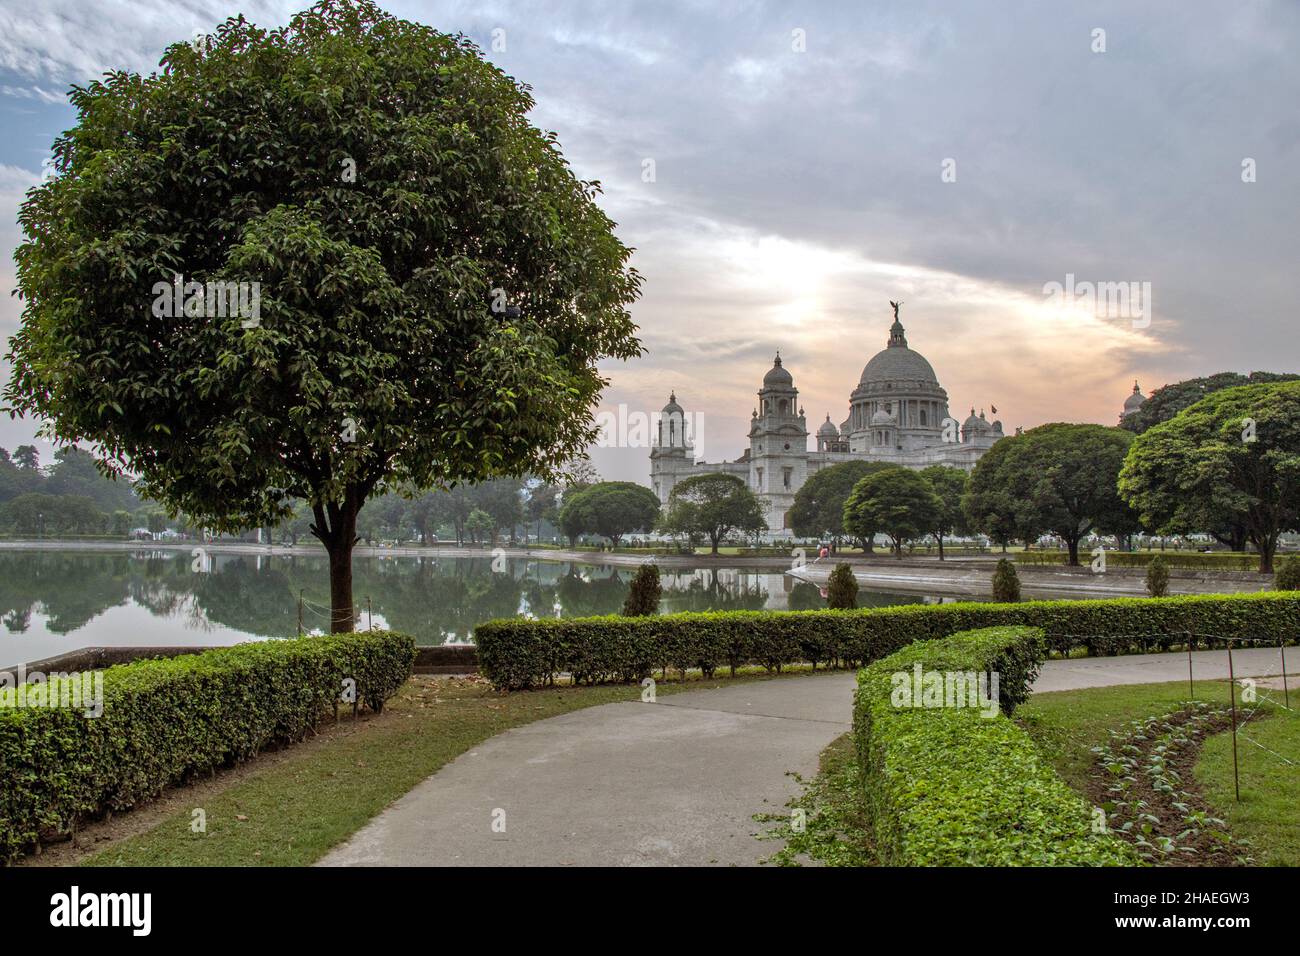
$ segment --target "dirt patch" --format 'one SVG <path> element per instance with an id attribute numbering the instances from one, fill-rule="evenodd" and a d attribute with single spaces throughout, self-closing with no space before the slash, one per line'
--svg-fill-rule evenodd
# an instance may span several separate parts
<path id="1" fill-rule="evenodd" d="M 1205 738 L 1231 728 L 1231 711 L 1201 702 L 1171 713 L 1134 722 L 1125 731 L 1113 733 L 1107 744 L 1093 749 L 1097 756 L 1097 771 L 1089 780 L 1086 796 L 1106 813 L 1106 825 L 1111 832 L 1133 844 L 1148 862 L 1158 866 L 1239 866 L 1252 864 L 1248 846 L 1233 837 L 1200 792 L 1192 772 Z"/>

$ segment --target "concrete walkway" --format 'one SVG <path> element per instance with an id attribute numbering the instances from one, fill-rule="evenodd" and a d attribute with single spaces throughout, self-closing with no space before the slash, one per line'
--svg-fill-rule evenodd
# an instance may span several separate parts
<path id="1" fill-rule="evenodd" d="M 461 756 L 402 797 L 320 862 L 324 865 L 754 865 L 778 846 L 753 839 L 762 826 L 751 819 L 754 813 L 780 813 L 799 787 L 786 773 L 814 774 L 821 749 L 850 728 L 853 673 L 839 672 L 661 696 L 655 704 L 635 702 L 602 705 L 511 729 Z M 1169 654 L 1047 662 L 1034 689 L 1038 691 L 1186 680 L 1187 655 Z M 1233 651 L 1238 677 L 1281 674 L 1277 649 Z M 1193 664 L 1197 680 L 1227 677 L 1226 651 L 1194 653 Z M 1300 648 L 1290 648 L 1289 671 L 1300 669 Z"/>

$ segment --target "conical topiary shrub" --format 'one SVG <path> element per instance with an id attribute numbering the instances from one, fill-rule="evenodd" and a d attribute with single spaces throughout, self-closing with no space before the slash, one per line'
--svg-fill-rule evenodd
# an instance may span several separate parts
<path id="1" fill-rule="evenodd" d="M 1146 575 L 1146 587 L 1150 597 L 1166 597 L 1168 591 L 1169 573 L 1168 568 L 1162 556 L 1156 555 L 1148 565 Z"/>
<path id="2" fill-rule="evenodd" d="M 1014 564 L 1009 559 L 1003 558 L 998 561 L 993 577 L 993 600 L 1002 603 L 1015 603 L 1021 601 L 1021 585 Z"/>
<path id="3" fill-rule="evenodd" d="M 841 563 L 836 565 L 828 580 L 827 595 L 828 607 L 832 609 L 856 609 L 856 598 L 858 587 L 856 579 L 847 563 Z"/>
<path id="4" fill-rule="evenodd" d="M 650 563 L 641 566 L 632 581 L 621 612 L 625 616 L 644 616 L 657 614 L 662 592 L 659 570 L 656 564 Z"/>

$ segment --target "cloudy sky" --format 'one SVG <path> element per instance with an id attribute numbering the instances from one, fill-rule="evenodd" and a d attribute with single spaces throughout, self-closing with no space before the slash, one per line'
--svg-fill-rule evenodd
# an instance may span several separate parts
<path id="1" fill-rule="evenodd" d="M 1300 370 L 1296 226 L 1300 195 L 1300 5 L 1295 0 L 1064 2 L 989 0 L 832 2 L 411 2 L 388 0 L 389 12 L 474 38 L 494 62 L 535 89 L 535 124 L 556 131 L 578 174 L 605 184 L 604 204 L 647 281 L 634 311 L 649 353 L 637 362 L 611 366 L 605 409 L 643 413 L 660 408 L 673 389 L 687 410 L 706 414 L 702 453 L 712 461 L 741 453 L 756 389 L 778 348 L 795 378 L 813 430 L 828 412 L 839 423 L 863 365 L 886 342 L 890 299 L 901 299 L 910 345 L 930 358 L 957 414 L 995 405 L 1008 430 L 1055 420 L 1114 422 L 1135 377 L 1145 388 L 1220 370 Z M 16 206 L 39 175 L 53 138 L 73 121 L 65 90 L 111 68 L 152 69 L 165 46 L 240 11 L 261 25 L 281 24 L 308 1 L 167 0 L 0 0 L 0 288 L 12 289 Z M 1044 295 L 1047 283 L 1150 283 L 1149 311 L 1129 317 Z M 644 448 L 596 451 L 604 476 L 649 481 Z M 30 440 L 35 423 L 0 421 L 0 446 Z M 21 304 L 8 295 L 0 301 L 0 335 L 13 334 Z"/>

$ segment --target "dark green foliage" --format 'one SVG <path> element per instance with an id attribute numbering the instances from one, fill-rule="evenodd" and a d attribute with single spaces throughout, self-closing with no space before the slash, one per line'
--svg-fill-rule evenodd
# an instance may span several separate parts
<path id="1" fill-rule="evenodd" d="M 853 488 L 863 477 L 893 466 L 887 463 L 856 460 L 838 463 L 814 472 L 796 492 L 793 504 L 789 510 L 790 530 L 798 537 L 816 537 L 828 535 L 835 540 L 847 535 L 843 525 L 844 506 Z"/>
<path id="2" fill-rule="evenodd" d="M 855 485 L 845 504 L 843 522 L 846 532 L 859 537 L 869 537 L 877 532 L 886 534 L 892 541 L 895 555 L 901 559 L 903 544 L 923 536 L 941 525 L 944 520 L 944 504 L 928 480 L 919 473 L 899 466 L 894 466 L 867 476 Z"/>
<path id="3" fill-rule="evenodd" d="M 720 541 L 732 533 L 752 534 L 767 529 L 761 501 L 739 476 L 720 473 L 693 476 L 675 485 L 660 523 L 661 530 L 673 535 L 681 535 L 692 541 L 706 537 L 711 545 L 711 553 L 717 555 Z"/>
<path id="4" fill-rule="evenodd" d="M 85 496 L 26 493 L 18 496 L 0 506 L 0 528 L 20 535 L 99 534 L 105 531 L 108 519 L 91 498 Z"/>
<path id="5" fill-rule="evenodd" d="M 827 607 L 831 609 L 856 609 L 857 603 L 858 584 L 851 568 L 847 563 L 838 563 L 829 577 L 827 589 Z"/>
<path id="6" fill-rule="evenodd" d="M 218 531 L 279 525 L 300 498 L 312 511 L 312 530 L 330 553 L 332 630 L 352 630 L 351 561 L 359 511 L 371 496 L 391 488 L 423 489 L 529 473 L 551 478 L 596 438 L 593 408 L 605 384 L 601 363 L 642 354 L 628 310 L 642 281 L 598 202 L 599 185 L 576 176 L 554 136 L 528 121 L 535 102 L 528 87 L 489 63 L 471 40 L 390 16 L 369 0 L 324 0 L 272 31 L 235 16 L 197 43 L 179 35 L 157 70 L 142 76 L 118 69 L 71 91 L 77 124 L 55 141 L 53 175 L 30 191 L 19 216 L 24 238 L 15 255 L 24 315 L 8 356 L 13 373 L 4 395 L 11 410 L 46 420 L 55 440 L 92 446 L 106 470 L 138 472 L 141 493 Z M 184 287 L 236 282 L 260 284 L 258 320 Z M 172 308 L 169 285 L 182 282 L 186 308 Z"/>
<path id="7" fill-rule="evenodd" d="M 1121 427 L 1139 434 L 1158 424 L 1167 421 L 1186 408 L 1215 392 L 1236 386 L 1294 380 L 1300 376 L 1289 373 L 1253 372 L 1248 375 L 1231 372 L 1224 372 L 1209 376 L 1185 380 L 1159 388 L 1152 392 L 1136 414 L 1123 418 Z"/>
<path id="8" fill-rule="evenodd" d="M 1079 542 L 1093 530 L 1108 534 L 1127 534 L 1138 529 L 1137 518 L 1117 492 L 1117 479 L 1133 436 L 1124 430 L 1089 424 L 1052 423 L 1000 440 L 976 465 L 964 503 L 973 526 L 998 541 L 1014 536 L 1031 542 L 1044 532 L 1052 532 L 1066 541 L 1072 565 L 1077 565 Z"/>
<path id="9" fill-rule="evenodd" d="M 645 486 L 632 482 L 607 480 L 582 489 L 565 498 L 559 517 L 560 525 L 571 539 L 579 534 L 595 534 L 609 539 L 616 549 L 623 535 L 639 531 L 649 531 L 654 527 L 660 513 L 660 502 L 655 493 Z"/>
<path id="10" fill-rule="evenodd" d="M 1276 573 L 1274 588 L 1279 591 L 1285 591 L 1300 590 L 1300 555 L 1290 555 L 1282 561 Z"/>
<path id="11" fill-rule="evenodd" d="M 1149 429 L 1134 440 L 1119 477 L 1119 489 L 1148 527 L 1161 533 L 1212 532 L 1239 525 L 1259 554 L 1259 571 L 1269 573 L 1280 534 L 1300 527 L 1300 381 L 1242 386 L 1221 390 L 1180 411 L 1175 417 Z"/>
<path id="12" fill-rule="evenodd" d="M 66 834 L 79 822 L 106 811 L 128 809 L 189 778 L 252 757 L 265 747 L 301 740 L 339 702 L 345 678 L 355 680 L 356 700 L 378 712 L 410 675 L 415 657 L 415 641 L 407 635 L 379 631 L 251 643 L 168 659 L 156 659 L 108 668 L 103 675 L 103 715 L 92 719 L 71 708 L 0 708 L 0 765 L 6 774 L 0 792 L 0 860 L 11 859 L 35 841 Z"/>
<path id="13" fill-rule="evenodd" d="M 1300 595 L 1288 592 L 1094 600 L 911 605 L 855 610 L 694 612 L 639 618 L 614 616 L 562 619 L 501 619 L 480 624 L 475 630 L 480 669 L 497 688 L 512 689 L 542 686 L 566 671 L 580 684 L 639 679 L 653 667 L 700 668 L 710 674 L 719 667 L 759 664 L 774 670 L 798 662 L 856 665 L 872 662 L 916 641 L 946 636 L 961 630 L 1004 625 L 1025 625 L 1043 628 L 1052 651 L 1064 653 L 1083 647 L 1095 655 L 1151 651 L 1192 635 L 1197 646 L 1215 646 L 1215 637 L 1256 637 L 1292 640 L 1300 633 Z"/>
<path id="14" fill-rule="evenodd" d="M 662 593 L 659 568 L 655 563 L 647 563 L 639 568 L 630 585 L 629 592 L 623 606 L 622 615 L 630 617 L 653 615 L 657 613 Z"/>
<path id="15" fill-rule="evenodd" d="M 1017 572 L 1013 563 L 1005 558 L 1001 558 L 998 562 L 994 572 L 992 585 L 993 599 L 998 602 L 1005 603 L 1012 603 L 1019 602 L 1021 598 L 1021 587 Z"/>
<path id="16" fill-rule="evenodd" d="M 1028 696 L 1045 649 L 1042 631 L 1025 627 L 1002 627 L 956 633 L 943 639 L 914 644 L 860 671 L 854 709 L 854 734 L 875 850 L 882 864 L 896 866 L 1057 866 L 1136 865 L 1137 857 L 1112 835 L 1091 833 L 1091 808 L 1055 774 L 1026 734 L 1006 716 Z M 898 673 L 907 681 L 918 663 L 925 671 L 998 672 L 1001 711 L 991 718 L 972 707 L 901 707 L 891 698 Z"/>
<path id="17" fill-rule="evenodd" d="M 1145 582 L 1148 593 L 1153 598 L 1166 596 L 1168 591 L 1169 571 L 1164 559 L 1157 555 L 1147 566 Z"/>

